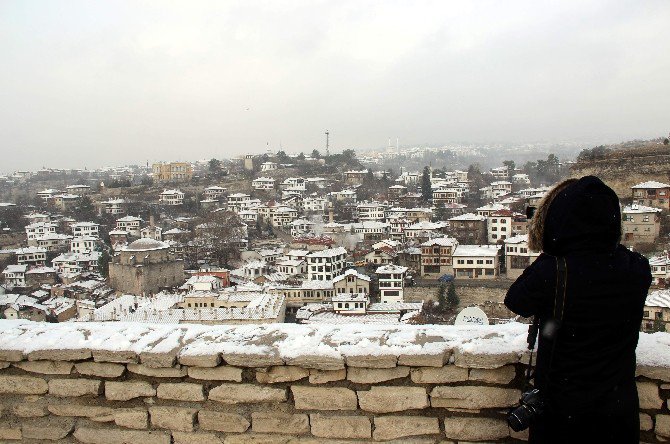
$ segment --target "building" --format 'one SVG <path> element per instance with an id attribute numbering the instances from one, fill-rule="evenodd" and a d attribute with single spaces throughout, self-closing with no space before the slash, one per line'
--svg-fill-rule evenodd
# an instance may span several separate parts
<path id="1" fill-rule="evenodd" d="M 306 196 L 303 200 L 303 211 L 306 213 L 314 213 L 323 214 L 329 207 L 327 199 L 320 197 L 310 196 Z"/>
<path id="2" fill-rule="evenodd" d="M 332 298 L 333 309 L 335 313 L 358 314 L 362 315 L 366 314 L 367 307 L 370 302 L 368 294 L 362 293 L 341 293 L 343 294 L 334 295 Z"/>
<path id="3" fill-rule="evenodd" d="M 445 237 L 442 237 L 429 240 L 421 244 L 421 267 L 420 272 L 422 276 L 439 277 L 445 274 L 449 274 L 453 273 L 453 268 L 452 257 L 454 250 L 458 247 L 458 242 L 455 238 Z"/>
<path id="4" fill-rule="evenodd" d="M 162 241 L 162 228 L 154 225 L 150 225 L 140 230 L 140 237 L 144 239 L 145 238 L 151 239 L 159 241 Z"/>
<path id="5" fill-rule="evenodd" d="M 278 169 L 278 165 L 277 163 L 268 161 L 269 162 L 266 162 L 262 163 L 260 167 L 262 172 L 269 171 L 273 171 Z"/>
<path id="6" fill-rule="evenodd" d="M 652 284 L 658 285 L 665 286 L 670 278 L 670 258 L 666 252 L 664 255 L 649 258 L 649 262 L 652 276 L 653 280 Z"/>
<path id="7" fill-rule="evenodd" d="M 307 234 L 312 233 L 316 224 L 313 222 L 306 219 L 296 219 L 289 224 L 291 229 L 291 237 L 298 237 Z"/>
<path id="8" fill-rule="evenodd" d="M 217 200 L 224 196 L 227 190 L 226 188 L 218 186 L 211 186 L 206 188 L 205 187 L 203 194 L 205 198 L 205 199 L 212 200 Z"/>
<path id="9" fill-rule="evenodd" d="M 449 231 L 450 235 L 456 238 L 460 243 L 471 244 L 485 244 L 487 241 L 486 217 L 482 215 L 478 215 L 471 213 L 467 213 L 449 219 Z"/>
<path id="10" fill-rule="evenodd" d="M 181 191 L 177 189 L 171 189 L 169 190 L 165 190 L 160 194 L 159 199 L 159 203 L 164 205 L 175 206 L 183 205 L 184 201 L 185 194 Z"/>
<path id="11" fill-rule="evenodd" d="M 270 191 L 274 190 L 275 186 L 275 179 L 267 177 L 258 177 L 252 181 L 252 186 L 254 190 L 263 190 Z"/>
<path id="12" fill-rule="evenodd" d="M 342 274 L 334 278 L 332 282 L 335 294 L 350 293 L 356 293 L 369 294 L 370 290 L 370 284 L 371 278 L 364 274 L 358 272 L 354 269 L 348 269 Z"/>
<path id="13" fill-rule="evenodd" d="M 99 224 L 91 222 L 77 222 L 71 226 L 73 237 L 99 237 Z"/>
<path id="14" fill-rule="evenodd" d="M 169 244 L 150 239 L 141 239 L 133 242 L 114 256 L 109 266 L 109 277 L 111 285 L 116 291 L 126 294 L 131 294 L 139 296 L 158 293 L 161 289 L 177 287 L 183 284 L 185 276 L 183 262 L 174 258 L 169 249 Z"/>
<path id="15" fill-rule="evenodd" d="M 274 207 L 271 213 L 271 222 L 274 227 L 281 227 L 290 226 L 291 222 L 297 219 L 298 214 L 297 210 L 289 207 L 284 206 Z"/>
<path id="16" fill-rule="evenodd" d="M 77 185 L 71 185 L 66 187 L 66 193 L 73 194 L 73 195 L 82 196 L 87 195 L 91 193 L 91 187 L 87 185 L 79 184 L 75 184 Z"/>
<path id="17" fill-rule="evenodd" d="M 97 251 L 92 251 L 87 253 L 76 253 L 72 252 L 68 253 L 63 253 L 52 260 L 52 266 L 58 273 L 71 274 L 86 272 L 99 272 L 99 262 L 101 255 L 101 253 Z"/>
<path id="18" fill-rule="evenodd" d="M 228 196 L 227 203 L 227 209 L 236 213 L 240 211 L 249 209 L 249 204 L 251 200 L 251 196 L 247 194 L 243 193 L 235 193 Z"/>
<path id="19" fill-rule="evenodd" d="M 37 222 L 25 226 L 25 230 L 27 238 L 28 245 L 36 245 L 36 240 L 41 238 L 48 234 L 56 234 L 57 224 L 49 222 Z"/>
<path id="20" fill-rule="evenodd" d="M 454 251 L 453 256 L 453 266 L 455 278 L 484 279 L 491 279 L 499 276 L 499 261 L 500 247 L 496 245 L 458 245 Z"/>
<path id="21" fill-rule="evenodd" d="M 153 164 L 153 179 L 157 182 L 180 182 L 191 181 L 193 174 L 193 169 L 191 164 L 186 162 L 173 162 L 171 163 L 157 163 Z"/>
<path id="22" fill-rule="evenodd" d="M 61 194 L 61 191 L 54 189 L 45 189 L 36 193 L 39 198 L 44 202 L 47 203 L 51 203 L 53 200 L 55 195 L 60 194 Z"/>
<path id="23" fill-rule="evenodd" d="M 637 204 L 633 204 L 624 207 L 622 210 L 622 245 L 631 246 L 641 243 L 653 243 L 658 239 L 660 232 L 660 214 L 663 209 Z"/>
<path id="24" fill-rule="evenodd" d="M 391 264 L 389 265 L 384 265 L 377 268 L 376 273 L 378 277 L 379 283 L 380 299 L 381 303 L 397 303 L 404 302 L 404 284 L 407 271 L 407 267 Z"/>
<path id="25" fill-rule="evenodd" d="M 308 280 L 331 281 L 336 277 L 343 274 L 344 270 L 347 253 L 346 249 L 342 247 L 338 247 L 309 253 L 306 257 L 308 268 Z"/>
<path id="26" fill-rule="evenodd" d="M 646 299 L 643 311 L 643 317 L 641 327 L 641 331 L 650 333 L 659 331 L 666 332 L 670 332 L 667 324 L 670 322 L 670 290 L 656 290 L 649 293 Z"/>
<path id="27" fill-rule="evenodd" d="M 5 286 L 8 288 L 21 288 L 26 287 L 26 272 L 28 269 L 28 265 L 8 265 L 2 273 L 3 274 Z"/>
<path id="28" fill-rule="evenodd" d="M 359 221 L 384 221 L 385 217 L 385 211 L 387 207 L 386 205 L 376 202 L 365 202 L 357 204 L 356 209 L 357 217 Z"/>
<path id="29" fill-rule="evenodd" d="M 59 194 L 54 197 L 54 204 L 59 210 L 63 211 L 67 211 L 75 208 L 78 204 L 81 198 L 81 196 L 73 194 L 67 193 Z"/>
<path id="30" fill-rule="evenodd" d="M 526 268 L 538 257 L 540 253 L 531 251 L 528 247 L 528 235 L 520 235 L 511 237 L 504 240 L 504 251 L 506 274 L 508 278 L 516 278 L 521 275 Z"/>
<path id="31" fill-rule="evenodd" d="M 141 225 L 142 219 L 138 217 L 130 216 L 127 216 L 117 219 L 116 224 L 116 231 L 123 231 L 127 233 L 127 235 L 134 237 L 140 237 L 141 233 Z"/>
<path id="32" fill-rule="evenodd" d="M 352 185 L 359 185 L 363 183 L 368 174 L 368 169 L 362 170 L 352 170 L 344 172 L 344 179 L 347 184 Z"/>
<path id="33" fill-rule="evenodd" d="M 650 206 L 663 209 L 670 210 L 670 185 L 655 181 L 648 181 L 632 186 L 632 196 L 634 204 Z"/>
<path id="34" fill-rule="evenodd" d="M 512 235 L 512 225 L 514 214 L 508 209 L 491 212 L 487 218 L 487 227 L 488 243 L 493 244 L 502 243 L 504 240 Z"/>
<path id="35" fill-rule="evenodd" d="M 89 253 L 95 250 L 97 244 L 99 240 L 97 237 L 89 236 L 79 236 L 70 240 L 70 252 L 75 253 Z"/>
<path id="36" fill-rule="evenodd" d="M 110 214 L 114 215 L 125 214 L 125 200 L 120 198 L 116 199 L 111 199 L 104 201 L 100 203 L 101 212 L 105 214 Z"/>
<path id="37" fill-rule="evenodd" d="M 18 248 L 15 252 L 17 259 L 17 263 L 20 265 L 44 266 L 46 261 L 46 255 L 47 251 L 45 248 L 37 247 L 29 247 L 25 248 Z"/>

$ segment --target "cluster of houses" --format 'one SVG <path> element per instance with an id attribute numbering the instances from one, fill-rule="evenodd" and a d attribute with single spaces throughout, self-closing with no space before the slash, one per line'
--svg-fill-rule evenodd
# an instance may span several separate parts
<path id="1" fill-rule="evenodd" d="M 528 175 L 502 167 L 490 169 L 488 185 L 474 189 L 466 171 L 430 172 L 430 199 L 422 191 L 422 173 L 402 171 L 381 193 L 363 188 L 371 178 L 386 179 L 386 173 L 355 169 L 324 177 L 283 174 L 289 166 L 269 161 L 254 166 L 254 157 L 245 157 L 241 165 L 258 173 L 243 190 L 223 183 L 208 185 L 188 192 L 196 196 L 198 216 L 185 207 L 185 191 L 198 168 L 186 162 L 155 163 L 149 172 L 162 191 L 152 205 L 171 209 L 170 215 L 148 216 L 128 214 L 130 196 L 94 194 L 88 185 L 70 185 L 62 191 L 49 188 L 38 192 L 36 197 L 53 211 L 28 211 L 25 215 L 25 240 L 22 245 L 0 250 L 3 282 L 0 292 L 0 314 L 5 317 L 50 321 L 80 320 L 179 323 L 255 323 L 278 322 L 327 323 L 409 323 L 422 311 L 423 300 L 407 296 L 407 285 L 430 285 L 449 280 L 508 280 L 516 278 L 539 254 L 528 249 L 526 208 L 536 206 L 549 189 L 548 185 L 532 187 Z M 659 241 L 662 212 L 670 210 L 670 185 L 650 181 L 633 186 L 630 202 L 622 207 L 623 244 L 632 248 Z M 233 214 L 226 228 L 235 228 L 229 242 L 235 252 L 226 267 L 214 266 L 215 223 L 201 220 L 203 212 Z M 91 197 L 99 216 L 113 223 L 104 227 L 97 221 L 76 220 L 62 215 L 84 196 Z M 655 283 L 661 287 L 670 282 L 670 255 L 650 257 Z M 670 320 L 670 302 L 667 310 L 647 310 L 656 320 L 650 328 L 658 328 L 658 320 Z M 657 294 L 650 303 L 664 304 L 665 299 Z"/>

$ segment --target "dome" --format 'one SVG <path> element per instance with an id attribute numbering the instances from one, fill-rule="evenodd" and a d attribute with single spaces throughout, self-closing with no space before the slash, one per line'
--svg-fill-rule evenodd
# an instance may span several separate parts
<path id="1" fill-rule="evenodd" d="M 142 238 L 131 243 L 126 247 L 125 251 L 145 251 L 154 250 L 165 249 L 169 248 L 169 245 L 163 242 L 148 238 Z"/>

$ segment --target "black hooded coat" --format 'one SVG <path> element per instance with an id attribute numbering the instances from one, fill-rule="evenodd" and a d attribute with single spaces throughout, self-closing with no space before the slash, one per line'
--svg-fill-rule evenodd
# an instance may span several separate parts
<path id="1" fill-rule="evenodd" d="M 617 194 L 596 177 L 586 176 L 562 190 L 549 205 L 543 231 L 544 251 L 523 273 L 508 290 L 504 303 L 510 310 L 524 317 L 540 316 L 540 329 L 535 384 L 545 396 L 548 411 L 530 428 L 530 442 L 543 443 L 616 442 L 639 443 L 639 405 L 635 381 L 636 358 L 635 354 L 645 299 L 652 279 L 649 264 L 646 258 L 620 245 L 621 229 L 621 214 Z M 548 338 L 546 321 L 552 317 L 556 289 L 558 256 L 565 257 L 567 264 L 567 282 L 563 323 L 555 339 Z"/>

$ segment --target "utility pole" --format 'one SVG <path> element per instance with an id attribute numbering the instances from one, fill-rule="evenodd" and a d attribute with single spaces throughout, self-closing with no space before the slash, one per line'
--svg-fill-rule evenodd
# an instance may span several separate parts
<path id="1" fill-rule="evenodd" d="M 329 133 L 328 129 L 325 133 L 326 137 L 326 156 L 329 156 Z"/>

